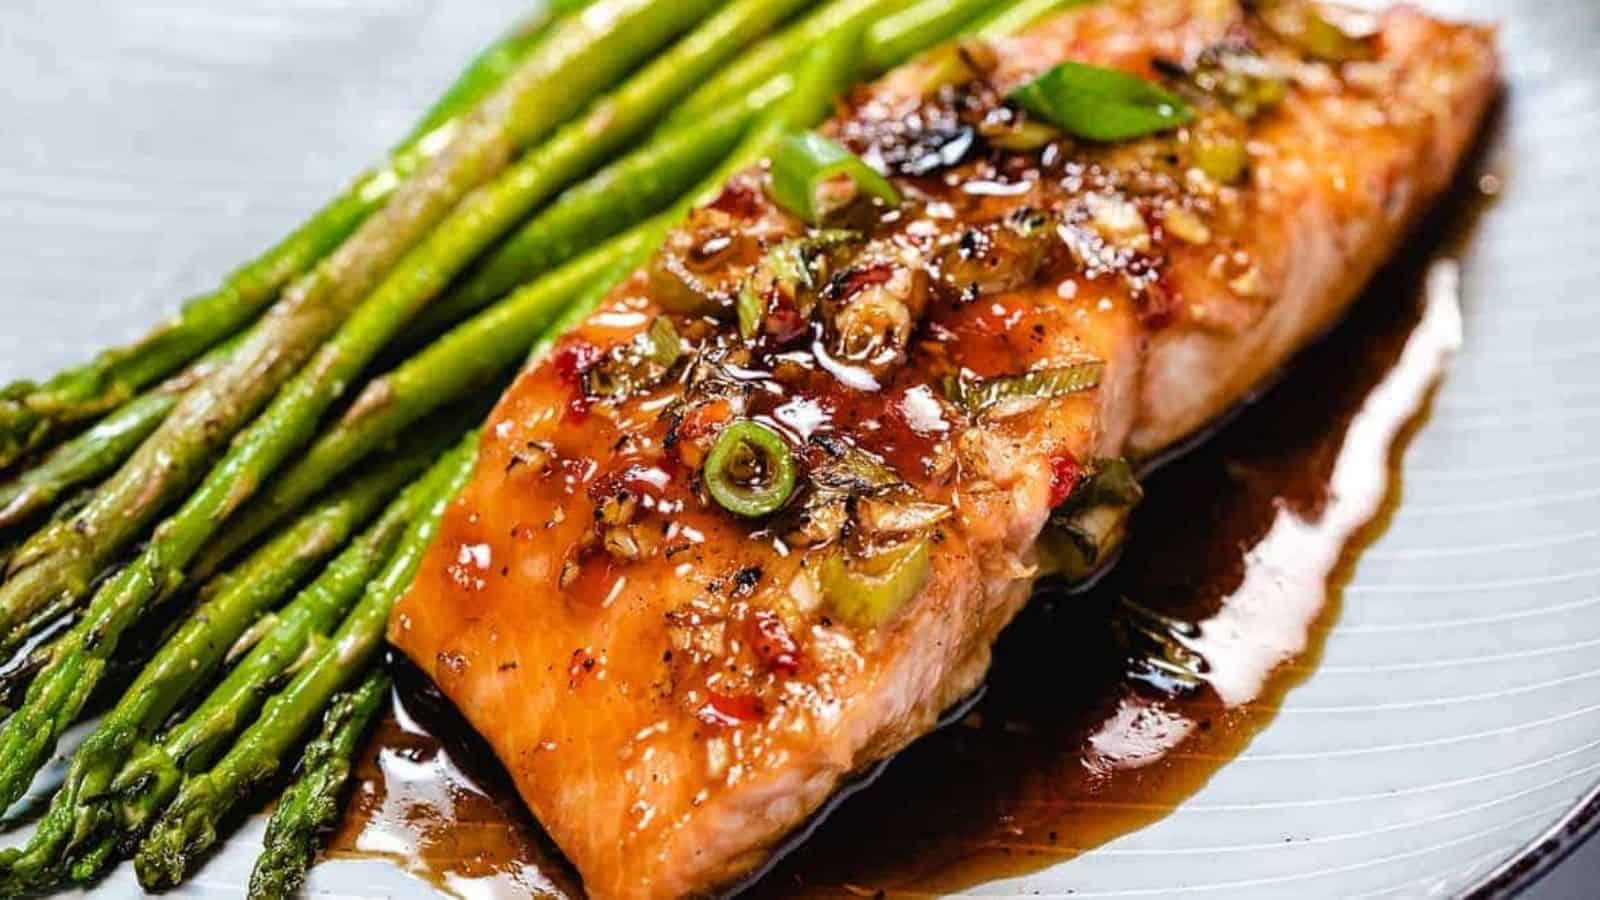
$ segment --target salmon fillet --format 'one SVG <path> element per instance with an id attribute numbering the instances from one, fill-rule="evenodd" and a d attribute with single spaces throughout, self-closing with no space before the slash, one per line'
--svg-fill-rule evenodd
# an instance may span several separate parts
<path id="1" fill-rule="evenodd" d="M 454 505 L 416 583 L 398 605 L 388 632 L 492 744 L 526 802 L 598 898 L 702 895 L 753 871 L 849 777 L 908 745 L 983 681 L 994 641 L 1046 572 L 1082 576 L 1111 550 L 1133 497 L 1117 458 L 1144 459 L 1193 434 L 1246 395 L 1335 320 L 1453 175 L 1497 88 L 1493 33 L 1399 8 L 1342 27 L 1358 58 L 1320 63 L 1300 39 L 1231 0 L 1124 0 L 1061 13 L 1008 40 L 941 53 L 856 90 L 824 131 L 893 180 L 903 203 L 843 205 L 849 233 L 811 231 L 771 201 L 764 167 L 739 175 L 548 357 L 522 375 L 490 419 L 476 477 Z M 1177 131 L 1104 145 L 1028 130 L 1007 92 L 1066 60 L 1130 71 L 1190 97 L 1199 118 Z M 725 437 L 752 421 L 783 443 L 799 474 L 782 508 L 746 518 L 724 508 L 704 472 Z M 763 311 L 742 336 L 734 310 L 741 291 L 754 292 Z M 781 465 L 746 448 L 744 477 L 772 481 Z M 808 267 L 798 281 L 774 273 L 782 253 Z"/>

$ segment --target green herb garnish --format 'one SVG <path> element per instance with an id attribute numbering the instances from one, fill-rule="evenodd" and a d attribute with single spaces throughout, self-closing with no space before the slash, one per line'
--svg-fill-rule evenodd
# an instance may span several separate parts
<path id="1" fill-rule="evenodd" d="M 1179 96 L 1147 80 L 1117 70 L 1066 62 L 1011 92 L 1010 99 L 1030 113 L 1079 137 L 1102 142 L 1120 141 L 1170 130 L 1192 121 L 1194 112 Z"/>
<path id="2" fill-rule="evenodd" d="M 1104 362 L 1093 361 L 1025 373 L 1021 375 L 982 379 L 969 379 L 948 375 L 941 384 L 947 399 L 973 416 L 989 414 L 999 417 L 1014 414 L 1038 402 L 1087 391 L 1099 385 L 1104 373 Z"/>

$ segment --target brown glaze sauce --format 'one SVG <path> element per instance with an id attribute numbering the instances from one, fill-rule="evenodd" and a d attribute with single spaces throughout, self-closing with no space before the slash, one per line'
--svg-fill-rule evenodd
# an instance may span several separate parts
<path id="1" fill-rule="evenodd" d="M 1392 266 L 1333 334 L 1301 356 L 1277 385 L 1200 443 L 1150 474 L 1122 559 L 1108 576 L 1087 593 L 1067 595 L 1046 585 L 999 642 L 984 697 L 961 722 L 925 737 L 895 759 L 880 778 L 837 809 L 807 843 L 758 881 L 746 896 L 863 896 L 901 892 L 945 892 L 1049 867 L 1165 817 L 1249 745 L 1292 689 L 1315 669 L 1326 634 L 1337 619 L 1340 592 L 1363 548 L 1381 533 L 1400 496 L 1399 463 L 1462 334 L 1454 263 L 1431 261 L 1452 254 L 1485 198 L 1461 189 L 1406 259 Z M 579 880 L 519 801 L 512 782 L 483 742 L 420 673 L 399 659 L 394 707 L 359 759 L 346 818 L 329 845 L 329 857 L 382 857 L 458 897 L 582 896 Z"/>
<path id="2" fill-rule="evenodd" d="M 756 896 L 949 890 L 1050 865 L 1157 820 L 1195 792 L 1266 724 L 1286 693 L 1314 667 L 1325 632 L 1336 618 L 1338 593 L 1359 550 L 1378 533 L 1398 495 L 1395 467 L 1461 332 L 1451 264 L 1438 264 L 1423 287 L 1403 277 L 1364 302 L 1334 336 L 1308 353 L 1279 385 L 1200 446 L 1153 473 L 1122 560 L 1112 574 L 1085 595 L 1065 595 L 1046 588 L 1000 640 L 986 696 L 968 717 L 905 751 L 877 782 L 840 808 L 808 843 L 756 886 Z M 329 855 L 385 857 L 456 896 L 578 895 L 577 879 L 517 800 L 510 778 L 425 678 L 402 670 L 395 708 L 360 760 L 351 806 Z M 1159 618 L 1168 617 L 1198 626 L 1177 652 L 1158 652 Z M 1198 687 L 1154 661 L 1164 659 L 1199 671 Z M 1147 615 L 1121 604 L 1133 599 Z"/>

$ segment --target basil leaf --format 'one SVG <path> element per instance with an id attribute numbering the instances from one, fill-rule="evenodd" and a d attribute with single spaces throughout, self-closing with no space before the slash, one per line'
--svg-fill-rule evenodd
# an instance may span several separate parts
<path id="1" fill-rule="evenodd" d="M 1181 98 L 1149 81 L 1121 71 L 1068 62 L 1060 65 L 1010 93 L 1010 99 L 1034 115 L 1082 138 L 1106 142 L 1125 140 L 1169 130 L 1193 120 L 1193 112 Z"/>
<path id="2" fill-rule="evenodd" d="M 840 176 L 848 177 L 858 191 L 878 198 L 891 207 L 898 207 L 902 201 L 899 193 L 887 179 L 845 148 L 815 132 L 807 132 L 782 138 L 771 156 L 772 195 L 775 201 L 789 212 L 813 225 L 821 224 L 831 210 L 820 193 L 828 182 Z"/>

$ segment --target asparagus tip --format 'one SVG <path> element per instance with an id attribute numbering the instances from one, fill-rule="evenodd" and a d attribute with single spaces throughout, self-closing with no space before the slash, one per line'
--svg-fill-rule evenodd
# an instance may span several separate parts
<path id="1" fill-rule="evenodd" d="M 142 887 L 153 892 L 171 889 L 183 881 L 195 860 L 216 842 L 217 832 L 211 810 L 217 806 L 215 793 L 206 777 L 191 780 L 166 813 L 159 819 L 141 844 L 134 860 L 136 875 Z"/>

